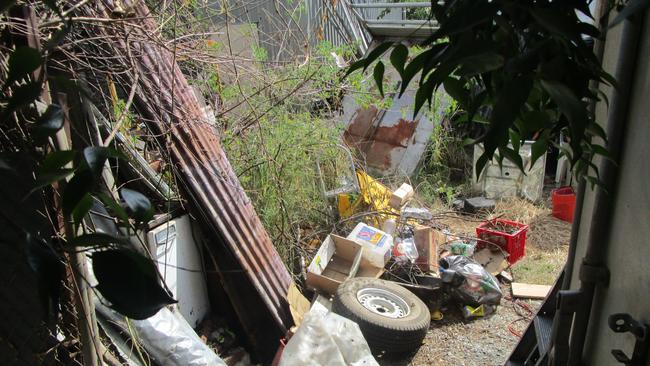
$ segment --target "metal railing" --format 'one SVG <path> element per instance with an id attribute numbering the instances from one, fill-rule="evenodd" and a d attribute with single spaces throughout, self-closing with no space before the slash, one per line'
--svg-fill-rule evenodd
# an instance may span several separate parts
<path id="1" fill-rule="evenodd" d="M 346 2 L 356 18 L 361 22 L 370 35 L 375 38 L 414 39 L 426 37 L 430 35 L 439 28 L 438 23 L 434 20 L 426 9 L 431 7 L 431 2 L 410 2 L 402 1 L 392 2 L 365 0 L 350 0 Z"/>

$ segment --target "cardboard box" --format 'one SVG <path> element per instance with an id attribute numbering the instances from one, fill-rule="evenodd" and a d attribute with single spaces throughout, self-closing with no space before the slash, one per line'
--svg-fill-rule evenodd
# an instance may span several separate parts
<path id="1" fill-rule="evenodd" d="M 332 234 L 327 237 L 321 246 L 307 269 L 307 274 L 306 283 L 309 288 L 318 292 L 329 294 L 334 294 L 339 285 L 349 278 L 358 277 L 371 277 L 378 278 L 383 272 L 383 267 L 378 267 L 372 264 L 368 259 L 363 256 L 363 246 L 351 240 Z"/>
<path id="2" fill-rule="evenodd" d="M 397 210 L 399 210 L 413 197 L 414 193 L 413 187 L 407 183 L 403 183 L 398 189 L 393 192 L 391 197 L 389 201 L 389 206 Z"/>
<path id="3" fill-rule="evenodd" d="M 414 241 L 419 255 L 415 263 L 421 270 L 431 272 L 437 273 L 439 267 L 438 262 L 438 246 L 436 240 L 435 230 L 429 227 L 419 226 L 414 231 Z"/>
<path id="4" fill-rule="evenodd" d="M 376 228 L 361 222 L 360 221 L 346 238 L 356 242 L 364 247 L 364 257 L 368 259 L 374 266 L 383 268 L 390 258 L 390 252 L 393 245 L 393 237 L 390 235 Z"/>

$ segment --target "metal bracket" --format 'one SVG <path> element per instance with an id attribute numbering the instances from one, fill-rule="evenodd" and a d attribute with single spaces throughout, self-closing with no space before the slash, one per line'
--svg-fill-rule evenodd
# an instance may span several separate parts
<path id="1" fill-rule="evenodd" d="M 609 326 L 615 333 L 624 333 L 631 332 L 636 338 L 636 340 L 632 356 L 630 359 L 621 349 L 612 349 L 612 354 L 617 361 L 627 366 L 642 366 L 646 364 L 650 342 L 650 326 L 639 322 L 626 313 L 617 313 L 609 316 L 608 321 Z"/>
<path id="2" fill-rule="evenodd" d="M 584 282 L 595 283 L 605 286 L 609 285 L 610 272 L 609 272 L 608 268 L 602 265 L 593 265 L 583 262 L 581 265 L 579 274 L 580 280 Z"/>
<path id="3" fill-rule="evenodd" d="M 564 314 L 570 314 L 574 313 L 580 309 L 584 303 L 583 299 L 585 295 L 579 290 L 559 290 L 557 296 L 556 309 Z"/>

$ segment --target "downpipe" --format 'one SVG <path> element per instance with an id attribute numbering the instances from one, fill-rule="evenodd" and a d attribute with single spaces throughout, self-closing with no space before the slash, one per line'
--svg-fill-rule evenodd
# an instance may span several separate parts
<path id="1" fill-rule="evenodd" d="M 587 249 L 580 268 L 580 292 L 582 296 L 582 306 L 575 314 L 569 346 L 569 365 L 581 365 L 584 347 L 588 332 L 593 302 L 597 287 L 607 285 L 608 273 L 605 263 L 605 257 L 610 242 L 611 224 L 618 183 L 618 170 L 616 165 L 608 159 L 602 159 L 599 169 L 602 185 L 596 188 L 594 209 L 590 226 Z M 638 56 L 638 45 L 642 26 L 645 13 L 639 13 L 624 21 L 615 76 L 619 86 L 613 90 L 607 124 L 608 149 L 612 160 L 620 162 L 625 131 L 628 122 L 629 102 L 633 79 Z"/>

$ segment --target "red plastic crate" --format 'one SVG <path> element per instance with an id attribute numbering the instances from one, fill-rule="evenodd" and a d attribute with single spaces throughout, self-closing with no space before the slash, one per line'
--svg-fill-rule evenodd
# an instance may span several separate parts
<path id="1" fill-rule="evenodd" d="M 525 255 L 525 249 L 526 233 L 528 229 L 529 225 L 503 219 L 496 219 L 484 222 L 477 227 L 476 230 L 477 237 L 485 241 L 499 245 L 502 249 L 508 253 L 508 263 L 513 264 Z M 499 223 L 508 226 L 517 228 L 518 230 L 510 234 L 494 230 L 488 227 L 493 223 Z M 487 246 L 488 244 L 479 240 L 477 246 L 478 248 Z"/>

